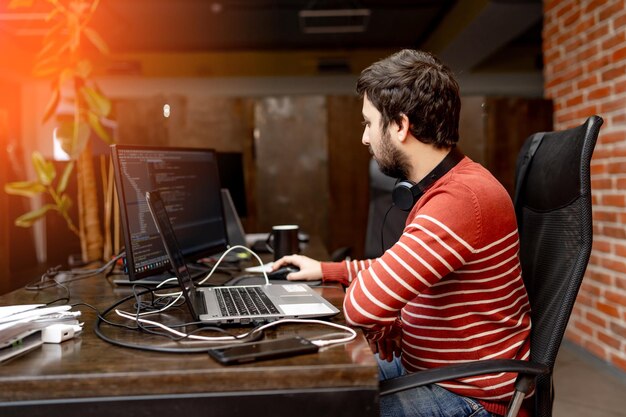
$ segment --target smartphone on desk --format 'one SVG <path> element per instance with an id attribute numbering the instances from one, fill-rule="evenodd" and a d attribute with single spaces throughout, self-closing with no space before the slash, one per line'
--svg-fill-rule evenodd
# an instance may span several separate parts
<path id="1" fill-rule="evenodd" d="M 234 345 L 211 349 L 209 351 L 209 355 L 220 363 L 226 365 L 243 363 L 268 359 L 291 356 L 317 352 L 319 347 L 306 339 L 299 337 L 286 338 Z"/>

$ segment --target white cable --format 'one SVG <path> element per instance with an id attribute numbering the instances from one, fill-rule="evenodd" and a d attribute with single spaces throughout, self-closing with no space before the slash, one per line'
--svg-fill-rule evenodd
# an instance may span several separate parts
<path id="1" fill-rule="evenodd" d="M 247 251 L 252 255 L 258 260 L 260 266 L 262 267 L 264 264 L 260 258 L 255 252 L 244 246 L 236 245 L 231 247 L 223 253 L 211 270 L 205 278 L 198 283 L 198 285 L 201 285 L 209 279 L 217 268 L 225 256 L 231 251 L 235 249 L 243 249 Z M 262 270 L 267 285 L 271 285 L 270 284 L 268 277 L 264 268 Z"/>
<path id="2" fill-rule="evenodd" d="M 213 341 L 235 340 L 238 338 L 233 336 L 211 337 L 185 334 L 160 323 L 149 320 L 139 318 L 139 316 L 163 312 L 177 302 L 182 297 L 182 292 L 174 292 L 176 293 L 158 294 L 154 294 L 161 297 L 168 296 L 177 297 L 174 301 L 159 310 L 141 313 L 135 315 L 116 309 L 116 313 L 120 316 L 135 321 L 153 325 L 170 332 L 180 337 L 185 337 L 196 340 Z M 268 323 L 252 331 L 239 336 L 239 338 L 244 338 L 252 334 L 274 326 L 286 323 L 304 323 L 319 324 L 338 328 L 351 334 L 346 337 L 337 339 L 325 340 L 314 340 L 310 342 L 320 347 L 328 346 L 333 344 L 346 343 L 356 338 L 357 334 L 354 330 L 349 327 L 326 321 L 311 319 L 282 319 Z M 212 275 L 226 255 L 231 251 L 235 249 L 243 249 L 247 251 L 257 259 L 261 267 L 265 264 L 255 252 L 244 246 L 239 245 L 235 245 L 223 253 L 206 277 L 201 280 L 198 285 L 204 284 Z M 175 278 L 170 278 L 156 285 L 158 288 L 170 281 L 177 279 Z M 270 285 L 266 271 L 262 267 L 262 272 L 265 278 L 266 285 Z"/>
<path id="3" fill-rule="evenodd" d="M 203 285 L 207 281 L 208 281 L 214 272 L 218 267 L 225 256 L 231 251 L 235 249 L 243 249 L 247 251 L 255 257 L 258 261 L 261 266 L 265 265 L 264 264 L 258 255 L 247 247 L 239 245 L 236 245 L 231 247 L 222 254 L 211 270 L 202 280 L 198 282 L 198 285 Z M 156 296 L 164 297 L 167 296 L 179 296 L 182 292 L 175 292 L 173 293 L 155 293 Z M 165 280 L 158 284 L 155 288 L 159 288 L 169 282 L 173 281 L 177 281 L 177 277 L 173 277 Z M 266 285 L 271 285 L 268 278 L 267 274 L 264 268 L 262 268 L 262 272 L 265 278 Z"/>
<path id="4" fill-rule="evenodd" d="M 135 321 L 156 326 L 173 334 L 180 337 L 186 337 L 191 339 L 216 342 L 214 341 L 229 341 L 237 339 L 233 336 L 209 337 L 197 335 L 191 335 L 178 331 L 163 324 L 155 321 L 140 318 L 136 316 L 131 315 L 126 312 L 116 309 L 115 311 L 119 316 Z"/>
<path id="5" fill-rule="evenodd" d="M 271 327 L 286 323 L 302 323 L 319 324 L 337 328 L 348 332 L 351 335 L 344 338 L 327 340 L 316 340 L 310 341 L 320 347 L 328 346 L 328 345 L 348 342 L 356 338 L 357 334 L 354 330 L 346 326 L 326 321 L 311 319 L 283 319 L 268 323 L 247 333 L 242 334 L 237 337 L 233 336 L 228 336 L 212 337 L 189 334 L 184 333 L 167 326 L 161 323 L 150 320 L 140 318 L 123 311 L 116 309 L 115 312 L 120 316 L 135 321 L 156 326 L 177 336 L 182 337 L 186 337 L 190 339 L 208 341 L 214 342 L 235 340 L 245 338 L 253 334 Z"/>

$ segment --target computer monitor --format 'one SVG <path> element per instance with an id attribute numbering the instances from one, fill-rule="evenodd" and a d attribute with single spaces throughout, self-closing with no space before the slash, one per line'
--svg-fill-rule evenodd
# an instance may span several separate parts
<path id="1" fill-rule="evenodd" d="M 243 154 L 238 152 L 217 152 L 217 153 L 218 167 L 222 188 L 228 189 L 238 215 L 242 218 L 247 218 L 247 203 L 244 172 Z"/>
<path id="2" fill-rule="evenodd" d="M 125 270 L 131 282 L 160 274 L 170 268 L 168 257 L 148 208 L 145 196 L 147 191 L 159 191 L 165 202 L 185 259 L 189 262 L 224 251 L 228 245 L 216 153 L 212 150 L 205 149 L 119 145 L 111 145 L 111 151 L 120 209 L 120 216 L 125 245 Z"/>

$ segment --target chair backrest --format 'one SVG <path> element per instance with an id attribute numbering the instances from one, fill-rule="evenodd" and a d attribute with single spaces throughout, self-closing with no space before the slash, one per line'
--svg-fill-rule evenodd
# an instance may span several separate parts
<path id="1" fill-rule="evenodd" d="M 536 134 L 527 139 L 520 152 L 517 163 L 515 204 L 520 234 L 520 255 L 523 277 L 528 293 L 532 311 L 531 360 L 553 367 L 580 286 L 588 263 L 592 245 L 592 217 L 591 204 L 590 161 L 603 120 L 597 116 L 591 116 L 583 125 L 567 130 Z M 546 411 L 537 410 L 536 416 L 551 415 L 551 375 L 544 381 L 537 380 L 538 401 L 549 400 L 548 404 L 538 405 Z"/>
<path id="2" fill-rule="evenodd" d="M 392 206 L 392 190 L 397 180 L 381 173 L 375 160 L 371 158 L 369 166 L 369 187 L 370 199 L 366 237 L 364 252 L 366 258 L 372 259 L 381 256 L 383 252 L 397 242 L 402 234 L 408 213 Z"/>

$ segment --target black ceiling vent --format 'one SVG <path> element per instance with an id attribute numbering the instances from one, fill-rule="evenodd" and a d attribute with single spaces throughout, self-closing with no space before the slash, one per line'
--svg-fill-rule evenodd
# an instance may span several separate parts
<path id="1" fill-rule="evenodd" d="M 299 11 L 299 20 L 301 31 L 306 34 L 329 34 L 352 33 L 361 33 L 366 31 L 371 11 L 365 8 L 357 9 L 334 9 L 302 10 Z"/>

